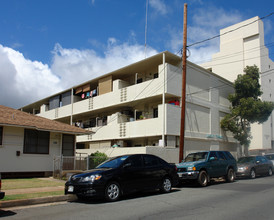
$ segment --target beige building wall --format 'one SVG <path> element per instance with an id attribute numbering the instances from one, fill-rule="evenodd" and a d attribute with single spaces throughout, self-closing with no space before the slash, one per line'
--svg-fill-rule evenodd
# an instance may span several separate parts
<path id="1" fill-rule="evenodd" d="M 54 156 L 58 156 L 61 155 L 61 149 L 62 143 L 61 134 L 55 133 L 50 133 L 50 139 L 49 154 L 23 154 L 24 140 L 24 128 L 18 127 L 14 127 L 4 126 L 3 133 L 3 143 L 0 147 L 0 172 L 48 172 L 46 171 L 53 172 L 53 162 Z M 17 156 L 17 151 L 20 151 L 20 156 Z"/>
<path id="2" fill-rule="evenodd" d="M 201 64 L 201 66 L 207 69 L 211 69 L 213 73 L 215 73 L 228 80 L 234 82 L 238 75 L 244 73 L 243 71 L 246 66 L 250 66 L 257 65 L 262 74 L 260 79 L 262 91 L 264 92 L 261 99 L 268 101 L 274 101 L 274 70 L 273 72 L 274 65 L 273 61 L 269 58 L 269 54 L 268 50 L 265 46 L 264 37 L 264 28 L 263 21 L 257 16 L 250 19 L 220 30 L 220 51 L 212 56 L 212 60 L 207 63 Z M 274 149 L 273 145 L 274 141 L 273 124 L 274 113 L 273 112 L 268 121 L 262 124 L 255 123 L 251 125 L 252 140 L 250 146 L 250 150 L 269 150 Z"/>

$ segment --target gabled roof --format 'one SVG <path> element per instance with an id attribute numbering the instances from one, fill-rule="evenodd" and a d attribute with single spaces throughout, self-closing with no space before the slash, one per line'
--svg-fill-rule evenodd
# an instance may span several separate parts
<path id="1" fill-rule="evenodd" d="M 63 123 L 56 121 L 55 121 L 38 116 L 34 115 L 18 110 L 1 105 L 0 106 L 0 126 L 9 126 L 22 127 L 32 129 L 47 131 L 58 132 L 62 133 L 79 134 L 88 134 L 92 132 L 80 128 Z"/>

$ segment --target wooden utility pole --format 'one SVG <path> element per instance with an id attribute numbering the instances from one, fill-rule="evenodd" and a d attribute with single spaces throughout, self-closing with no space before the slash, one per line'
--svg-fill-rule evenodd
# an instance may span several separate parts
<path id="1" fill-rule="evenodd" d="M 183 40 L 183 46 L 182 63 L 183 67 L 182 74 L 182 93 L 181 112 L 181 120 L 180 137 L 180 141 L 179 158 L 179 162 L 181 162 L 183 160 L 184 156 L 184 145 L 185 127 L 185 114 L 186 96 L 186 53 L 187 35 L 187 5 L 185 2 L 184 7 L 184 21 Z"/>

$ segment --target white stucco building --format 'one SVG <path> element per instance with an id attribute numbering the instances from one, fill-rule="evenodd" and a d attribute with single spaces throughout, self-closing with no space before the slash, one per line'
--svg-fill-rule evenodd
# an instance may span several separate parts
<path id="1" fill-rule="evenodd" d="M 261 73 L 261 87 L 263 92 L 262 99 L 268 101 L 274 101 L 274 64 L 269 57 L 269 53 L 264 41 L 264 27 L 263 22 L 257 16 L 221 30 L 220 31 L 220 52 L 213 55 L 212 57 L 212 61 L 202 64 L 201 66 L 209 70 L 232 82 L 236 79 L 238 74 L 244 74 L 243 70 L 247 65 L 250 66 L 257 65 Z M 257 151 L 270 151 L 274 149 L 274 129 L 273 131 L 274 116 L 273 111 L 268 120 L 262 124 L 252 124 L 251 130 L 253 138 L 250 146 L 250 150 Z"/>
<path id="2" fill-rule="evenodd" d="M 171 162 L 178 162 L 179 156 L 180 111 L 182 76 L 181 58 L 171 53 L 166 51 L 86 82 L 69 89 L 26 106 L 22 107 L 23 111 L 33 113 L 46 118 L 80 126 L 95 133 L 77 137 L 77 152 L 91 153 L 98 150 L 111 156 L 124 153 L 152 153 L 158 155 Z M 220 121 L 229 110 L 228 94 L 233 92 L 232 83 L 225 79 L 188 61 L 187 66 L 187 87 L 185 139 L 185 145 L 184 154 L 200 150 L 230 150 L 236 157 L 238 148 L 237 144 L 230 134 L 223 134 L 220 128 Z"/>

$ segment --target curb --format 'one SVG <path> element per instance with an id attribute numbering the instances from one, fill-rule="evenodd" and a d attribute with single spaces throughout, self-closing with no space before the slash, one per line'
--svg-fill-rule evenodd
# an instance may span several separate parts
<path id="1" fill-rule="evenodd" d="M 7 208 L 19 206 L 23 206 L 34 205 L 38 204 L 49 203 L 65 201 L 70 201 L 75 199 L 69 195 L 64 195 L 60 196 L 53 196 L 37 198 L 27 199 L 16 200 L 6 201 L 0 201 L 0 208 Z"/>

